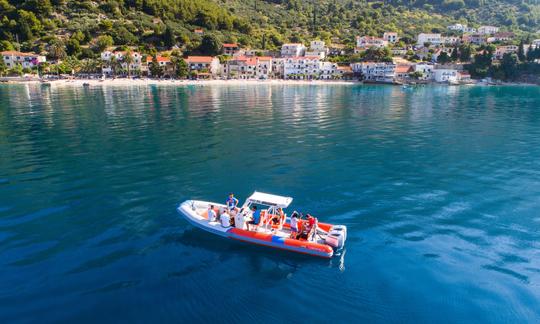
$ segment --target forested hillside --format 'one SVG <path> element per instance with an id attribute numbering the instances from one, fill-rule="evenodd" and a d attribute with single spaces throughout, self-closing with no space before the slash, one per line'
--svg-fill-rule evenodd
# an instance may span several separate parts
<path id="1" fill-rule="evenodd" d="M 58 47 L 65 46 L 69 56 L 88 57 L 111 45 L 127 45 L 140 46 L 150 50 L 178 46 L 189 52 L 198 49 L 203 37 L 193 31 L 201 27 L 207 35 L 214 35 L 219 42 L 237 42 L 244 46 L 256 48 L 276 49 L 285 41 L 306 41 L 313 38 L 337 41 L 350 45 L 357 34 L 378 35 L 385 31 L 396 31 L 406 38 L 411 39 L 419 32 L 444 31 L 449 23 L 460 22 L 475 26 L 482 24 L 497 25 L 523 36 L 537 32 L 540 27 L 540 7 L 537 0 L 524 1 L 520 0 L 399 0 L 377 1 L 355 0 L 92 0 L 0 0 L 0 50 L 16 48 L 25 51 L 48 52 L 53 54 Z"/>

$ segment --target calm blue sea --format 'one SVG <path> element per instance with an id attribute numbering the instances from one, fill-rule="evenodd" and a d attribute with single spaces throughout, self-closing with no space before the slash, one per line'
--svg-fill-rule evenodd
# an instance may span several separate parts
<path id="1" fill-rule="evenodd" d="M 512 323 L 539 322 L 540 312 L 540 87 L 448 87 L 430 86 L 406 90 L 393 86 L 305 85 L 95 87 L 85 88 L 31 85 L 0 85 L 0 323 L 214 323 L 218 322 L 305 323 Z M 178 203 L 189 198 L 223 201 L 232 190 L 241 200 L 255 190 L 295 197 L 291 208 L 313 213 L 323 222 L 347 224 L 349 232 L 345 254 L 328 261 L 224 240 L 193 228 L 175 212 Z"/>

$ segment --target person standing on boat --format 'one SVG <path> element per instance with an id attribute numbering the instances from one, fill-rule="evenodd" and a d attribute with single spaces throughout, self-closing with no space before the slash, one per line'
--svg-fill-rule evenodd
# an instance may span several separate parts
<path id="1" fill-rule="evenodd" d="M 214 222 L 216 219 L 216 212 L 214 210 L 214 206 L 212 205 L 210 205 L 208 211 L 208 221 L 210 222 Z"/>
<path id="2" fill-rule="evenodd" d="M 290 221 L 290 228 L 291 234 L 290 232 L 290 237 L 294 239 L 297 239 L 298 231 L 298 214 L 295 210 L 291 216 Z"/>
<path id="3" fill-rule="evenodd" d="M 238 199 L 235 198 L 233 193 L 230 193 L 226 201 L 227 209 L 228 207 L 229 211 L 236 210 L 237 206 L 239 202 Z"/>
<path id="4" fill-rule="evenodd" d="M 307 214 L 308 227 L 307 232 L 307 240 L 311 241 L 314 240 L 318 225 L 318 219 L 309 214 Z"/>

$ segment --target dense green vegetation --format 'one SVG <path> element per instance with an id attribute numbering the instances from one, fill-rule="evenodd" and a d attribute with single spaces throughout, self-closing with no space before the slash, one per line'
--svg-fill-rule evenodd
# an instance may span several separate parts
<path id="1" fill-rule="evenodd" d="M 540 7 L 535 0 L 395 0 L 377 1 L 355 0 L 319 0 L 313 1 L 291 0 L 92 0 L 0 0 L 0 46 L 2 50 L 18 47 L 23 50 L 46 51 L 55 44 L 65 45 L 68 55 L 84 57 L 111 45 L 137 45 L 147 50 L 177 46 L 189 51 L 197 51 L 203 40 L 201 35 L 194 33 L 195 29 L 202 28 L 220 42 L 237 42 L 244 46 L 276 50 L 284 41 L 306 41 L 315 37 L 331 42 L 333 37 L 337 37 L 344 43 L 351 46 L 357 34 L 379 35 L 388 30 L 397 31 L 407 40 L 411 40 L 418 32 L 445 31 L 447 24 L 459 21 L 474 26 L 487 23 L 501 26 L 520 34 L 537 32 L 540 27 Z"/>
<path id="2" fill-rule="evenodd" d="M 328 43 L 342 43 L 352 49 L 356 35 L 381 35 L 386 31 L 397 31 L 402 38 L 402 43 L 414 43 L 415 35 L 421 32 L 445 32 L 448 24 L 459 22 L 477 27 L 482 24 L 500 25 L 503 30 L 513 31 L 522 39 L 540 38 L 536 33 L 540 30 L 540 7 L 537 0 L 394 0 L 216 0 L 0 0 L 0 50 L 17 50 L 47 53 L 49 59 L 61 59 L 65 62 L 55 68 L 70 71 L 79 60 L 86 60 L 87 69 L 99 70 L 96 62 L 89 64 L 88 60 L 93 59 L 106 48 L 114 45 L 121 48 L 136 47 L 143 53 L 153 55 L 160 50 L 179 48 L 186 54 L 218 54 L 223 42 L 236 42 L 245 47 L 276 50 L 285 42 L 306 42 L 315 38 L 324 40 Z M 462 48 L 447 55 L 443 54 L 442 60 L 450 62 L 474 57 L 474 65 L 470 69 L 475 76 L 500 75 L 510 78 L 514 75 L 508 70 L 504 72 L 488 63 L 476 49 Z M 335 57 L 334 61 L 354 61 L 369 59 L 390 60 L 390 53 L 386 50 L 368 52 L 352 57 Z M 528 64 L 535 57 L 522 57 L 518 57 L 518 63 Z M 196 29 L 203 29 L 204 33 L 196 33 Z M 419 59 L 410 54 L 409 59 Z"/>

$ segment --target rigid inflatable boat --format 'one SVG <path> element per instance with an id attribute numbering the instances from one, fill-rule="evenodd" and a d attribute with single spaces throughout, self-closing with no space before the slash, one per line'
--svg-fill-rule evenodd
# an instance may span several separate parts
<path id="1" fill-rule="evenodd" d="M 316 224 L 309 237 L 298 238 L 291 234 L 290 217 L 282 211 L 289 206 L 292 201 L 292 197 L 285 197 L 258 192 L 254 192 L 241 207 L 236 208 L 230 213 L 225 204 L 196 200 L 186 200 L 178 206 L 177 210 L 182 215 L 194 226 L 216 235 L 253 244 L 326 258 L 331 258 L 335 252 L 343 248 L 346 240 L 346 226 L 323 223 Z M 248 231 L 245 220 L 249 220 L 252 206 L 256 206 L 260 212 L 260 220 L 258 224 L 251 225 Z M 302 234 L 302 228 L 308 227 L 307 220 L 302 219 L 298 221 L 298 232 Z M 208 215 L 211 205 L 217 218 L 209 221 Z"/>

